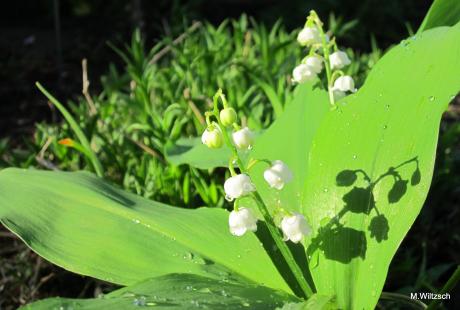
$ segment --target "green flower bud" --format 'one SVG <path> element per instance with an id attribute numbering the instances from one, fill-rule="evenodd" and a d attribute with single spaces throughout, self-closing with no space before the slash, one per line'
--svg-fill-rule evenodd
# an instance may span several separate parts
<path id="1" fill-rule="evenodd" d="M 214 148 L 216 149 L 222 147 L 223 143 L 223 139 L 221 131 L 218 127 L 211 126 L 213 127 L 209 127 L 203 132 L 202 137 L 202 142 L 210 148 Z"/>
<path id="2" fill-rule="evenodd" d="M 230 126 L 234 123 L 235 123 L 237 119 L 237 115 L 234 109 L 232 108 L 224 108 L 224 109 L 220 111 L 220 117 L 221 121 L 224 126 Z"/>

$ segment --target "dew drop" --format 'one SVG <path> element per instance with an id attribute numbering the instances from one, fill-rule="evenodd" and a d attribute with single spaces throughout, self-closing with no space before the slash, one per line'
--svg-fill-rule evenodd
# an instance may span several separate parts
<path id="1" fill-rule="evenodd" d="M 187 252 L 183 255 L 183 259 L 188 260 L 192 260 L 194 256 L 193 255 L 192 253 L 188 252 Z"/>
<path id="2" fill-rule="evenodd" d="M 196 300 L 191 300 L 190 303 L 196 307 L 199 307 L 200 305 L 200 303 Z"/>
<path id="3" fill-rule="evenodd" d="M 209 288 L 205 287 L 206 288 L 202 288 L 198 290 L 198 292 L 205 293 L 211 293 L 212 292 Z"/>
<path id="4" fill-rule="evenodd" d="M 138 219 L 133 219 L 133 222 L 137 224 L 141 223 L 140 222 L 140 220 Z"/>
<path id="5" fill-rule="evenodd" d="M 386 103 L 385 108 L 389 109 L 391 107 L 389 106 L 391 105 L 387 104 Z"/>
<path id="6" fill-rule="evenodd" d="M 133 301 L 133 305 L 138 306 L 146 306 L 146 297 L 144 296 L 139 296 L 139 297 L 134 299 Z"/>
<path id="7" fill-rule="evenodd" d="M 357 155 L 353 155 L 352 157 L 353 159 L 357 159 Z"/>
<path id="8" fill-rule="evenodd" d="M 434 100 L 436 99 L 435 96 L 430 96 L 429 99 L 429 101 L 434 102 L 432 101 L 436 101 Z"/>
<path id="9" fill-rule="evenodd" d="M 244 302 L 241 304 L 245 307 L 250 307 L 250 304 L 246 302 Z"/>
<path id="10" fill-rule="evenodd" d="M 383 128 L 385 130 L 389 127 L 386 125 L 384 125 Z"/>
<path id="11" fill-rule="evenodd" d="M 329 191 L 327 190 L 329 189 L 325 188 L 322 190 L 326 193 Z"/>

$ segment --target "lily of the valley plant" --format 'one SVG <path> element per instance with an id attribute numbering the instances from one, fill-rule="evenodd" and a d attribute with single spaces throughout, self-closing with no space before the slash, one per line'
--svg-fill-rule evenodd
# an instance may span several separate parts
<path id="1" fill-rule="evenodd" d="M 213 193 L 230 204 L 230 212 L 219 208 L 176 208 L 122 191 L 87 172 L 57 172 L 15 169 L 5 169 L 0 172 L 0 221 L 42 257 L 73 272 L 104 280 L 124 287 L 97 299 L 69 299 L 53 298 L 27 305 L 26 309 L 127 309 L 150 306 L 162 309 L 352 309 L 373 309 L 384 298 L 421 308 L 426 306 L 405 296 L 382 293 L 391 260 L 421 209 L 427 194 L 433 172 L 439 122 L 450 101 L 459 92 L 458 77 L 460 70 L 460 13 L 460 3 L 437 0 L 416 35 L 391 49 L 372 69 L 364 84 L 357 90 L 350 72 L 351 60 L 343 50 L 339 50 L 332 34 L 326 32 L 316 13 L 312 11 L 296 39 L 307 55 L 292 71 L 292 80 L 298 85 L 273 124 L 267 130 L 253 132 L 221 89 L 214 95 L 212 109 L 205 113 L 205 126 L 200 138 L 184 138 L 167 145 L 165 160 L 174 165 L 187 164 L 194 168 L 189 171 L 198 175 L 197 169 L 228 168 L 222 190 L 213 185 Z M 69 112 L 39 84 L 40 89 L 63 114 L 80 140 L 67 145 L 83 151 L 99 176 L 104 176 L 93 144 L 103 148 L 106 141 L 89 141 Z M 195 178 L 193 182 L 198 191 L 207 181 Z M 190 178 L 181 185 L 186 193 L 190 188 Z M 447 284 L 451 285 L 460 278 L 458 271 Z"/>

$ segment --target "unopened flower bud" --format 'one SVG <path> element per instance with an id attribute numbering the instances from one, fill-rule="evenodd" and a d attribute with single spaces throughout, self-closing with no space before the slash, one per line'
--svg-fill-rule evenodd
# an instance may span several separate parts
<path id="1" fill-rule="evenodd" d="M 334 83 L 334 90 L 338 90 L 343 92 L 352 91 L 350 92 L 354 92 L 356 91 L 353 79 L 351 76 L 342 76 L 338 78 L 337 78 Z"/>
<path id="2" fill-rule="evenodd" d="M 232 138 L 235 145 L 238 149 L 248 149 L 253 144 L 254 140 L 254 134 L 250 131 L 248 127 L 245 127 L 237 131 L 232 134 Z"/>
<path id="3" fill-rule="evenodd" d="M 309 65 L 305 64 L 300 64 L 294 68 L 292 75 L 293 75 L 293 79 L 292 80 L 297 83 L 302 83 L 313 80 L 316 76 L 315 72 Z"/>
<path id="4" fill-rule="evenodd" d="M 329 58 L 332 70 L 333 69 L 340 69 L 350 64 L 351 62 L 346 53 L 342 51 L 339 51 L 332 53 Z"/>
<path id="5" fill-rule="evenodd" d="M 318 74 L 322 71 L 323 67 L 323 62 L 321 57 L 317 55 L 311 55 L 313 56 L 309 56 L 305 59 L 304 63 L 309 66 L 312 71 L 317 74 Z"/>
<path id="6" fill-rule="evenodd" d="M 320 33 L 316 27 L 304 27 L 299 33 L 297 37 L 297 40 L 301 46 L 306 46 L 314 44 L 321 43 Z"/>
<path id="7" fill-rule="evenodd" d="M 252 213 L 249 209 L 243 207 L 232 211 L 229 216 L 229 228 L 231 233 L 236 236 L 240 236 L 244 235 L 247 231 L 251 231 L 255 232 L 257 229 L 257 219 Z"/>
<path id="8" fill-rule="evenodd" d="M 227 126 L 231 126 L 232 124 L 236 122 L 237 116 L 236 111 L 232 108 L 225 108 L 220 111 L 220 118 L 223 125 L 227 127 Z"/>
<path id="9" fill-rule="evenodd" d="M 264 179 L 266 180 L 270 187 L 280 190 L 284 187 L 284 185 L 292 180 L 292 173 L 286 164 L 280 160 L 277 160 L 272 163 L 272 166 L 264 171 Z"/>
<path id="10" fill-rule="evenodd" d="M 238 174 L 240 175 L 233 176 L 227 179 L 224 184 L 224 188 L 226 195 L 226 199 L 231 200 L 236 199 L 247 195 L 252 192 L 255 191 L 255 187 L 250 178 L 247 174 Z"/>
<path id="11" fill-rule="evenodd" d="M 223 143 L 223 139 L 221 131 L 218 126 L 210 125 L 203 133 L 201 139 L 203 144 L 207 145 L 210 148 L 218 148 L 222 147 Z"/>
<path id="12" fill-rule="evenodd" d="M 311 228 L 302 214 L 298 213 L 294 213 L 293 215 L 286 216 L 282 219 L 281 224 L 281 228 L 283 232 L 285 241 L 289 240 L 295 243 L 297 243 L 301 241 L 303 237 L 309 235 L 311 232 Z"/>

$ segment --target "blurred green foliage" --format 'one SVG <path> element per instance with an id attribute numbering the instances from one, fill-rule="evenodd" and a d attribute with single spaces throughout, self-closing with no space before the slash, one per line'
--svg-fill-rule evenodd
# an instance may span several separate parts
<path id="1" fill-rule="evenodd" d="M 176 39 L 167 37 L 150 49 L 146 48 L 139 31 L 135 32 L 129 45 L 122 47 L 111 46 L 125 62 L 125 69 L 120 71 L 113 64 L 102 80 L 102 91 L 90 99 L 96 108 L 95 114 L 83 95 L 77 102 L 68 102 L 68 108 L 87 137 L 103 165 L 107 178 L 129 190 L 145 197 L 186 207 L 198 207 L 204 205 L 215 207 L 224 207 L 222 185 L 225 175 L 214 171 L 202 171 L 186 166 L 175 166 L 167 163 L 164 155 L 166 146 L 182 137 L 200 136 L 204 129 L 203 112 L 209 108 L 211 97 L 219 87 L 224 89 L 230 104 L 234 106 L 245 123 L 256 130 L 268 127 L 275 117 L 274 109 L 282 110 L 284 105 L 289 103 L 293 86 L 289 74 L 302 57 L 302 51 L 295 42 L 296 32 L 287 32 L 279 21 L 270 29 L 243 15 L 239 20 L 226 20 L 217 26 L 206 23 L 195 23 Z M 36 165 L 65 170 L 92 169 L 84 155 L 59 143 L 63 139 L 69 138 L 78 141 L 68 124 L 64 122 L 59 124 L 38 124 L 34 141 L 29 142 L 30 153 L 21 157 L 13 156 L 3 164 L 22 166 Z M 355 60 L 348 70 L 362 82 L 367 72 L 382 54 L 376 45 L 373 53 L 361 55 L 348 51 Z M 331 29 L 340 29 L 336 24 L 331 24 Z"/>

